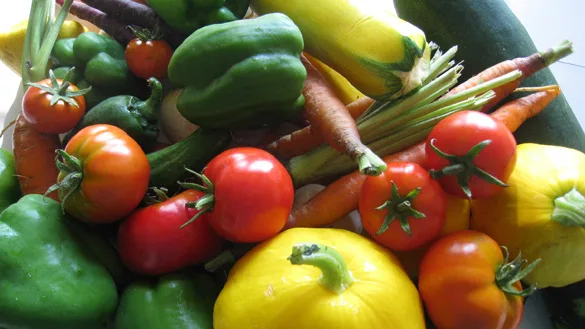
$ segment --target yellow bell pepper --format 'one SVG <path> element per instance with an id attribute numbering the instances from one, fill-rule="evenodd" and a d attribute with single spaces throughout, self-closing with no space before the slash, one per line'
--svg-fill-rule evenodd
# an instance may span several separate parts
<path id="1" fill-rule="evenodd" d="M 21 76 L 22 52 L 23 54 L 24 43 L 28 22 L 28 18 L 11 27 L 11 28 L 6 31 L 0 32 L 0 60 L 8 67 L 17 74 Z M 73 20 L 65 20 L 62 25 L 58 35 L 57 40 L 65 38 L 73 38 L 84 32 L 88 31 L 88 29 L 78 22 Z"/>
<path id="2" fill-rule="evenodd" d="M 238 261 L 231 270 L 226 283 L 215 304 L 214 313 L 214 329 L 336 329 L 340 328 L 351 329 L 421 329 L 425 328 L 423 308 L 417 289 L 391 252 L 372 241 L 355 233 L 344 230 L 325 228 L 292 228 L 257 246 Z"/>
<path id="3" fill-rule="evenodd" d="M 518 145 L 516 166 L 508 182 L 509 186 L 492 198 L 472 200 L 471 228 L 488 234 L 500 244 L 508 248 L 511 256 L 516 257 L 519 252 L 530 262 L 543 259 L 524 280 L 527 284 L 537 284 L 539 288 L 565 286 L 585 279 L 585 262 L 583 258 L 585 251 L 585 154 L 574 149 L 549 145 L 527 143 Z"/>
<path id="4" fill-rule="evenodd" d="M 450 233 L 469 229 L 470 223 L 470 204 L 468 200 L 460 198 L 447 194 L 447 210 L 445 223 L 439 235 L 435 240 L 435 241 L 444 236 Z M 424 246 L 413 250 L 401 252 L 395 252 L 395 254 L 398 258 L 408 274 L 413 278 L 418 277 L 418 268 L 425 254 L 434 241 Z"/>

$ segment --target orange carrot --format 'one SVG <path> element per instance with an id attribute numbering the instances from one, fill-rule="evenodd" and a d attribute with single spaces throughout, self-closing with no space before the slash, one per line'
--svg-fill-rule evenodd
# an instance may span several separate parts
<path id="1" fill-rule="evenodd" d="M 323 134 L 313 125 L 309 125 L 282 137 L 268 145 L 266 149 L 286 159 L 303 154 L 326 142 Z M 373 104 L 374 100 L 366 96 L 365 96 L 347 105 L 346 108 L 353 119 L 357 118 Z"/>
<path id="2" fill-rule="evenodd" d="M 471 88 L 481 83 L 497 78 L 515 70 L 521 70 L 522 76 L 518 79 L 510 82 L 494 89 L 496 96 L 481 109 L 482 112 L 487 112 L 503 100 L 515 90 L 524 79 L 547 67 L 558 60 L 567 56 L 573 52 L 572 43 L 568 41 L 564 41 L 555 47 L 531 55 L 526 57 L 520 57 L 513 59 L 504 61 L 490 67 L 450 90 L 444 97 L 459 93 L 463 91 Z"/>
<path id="3" fill-rule="evenodd" d="M 15 171 L 18 178 L 23 195 L 32 194 L 45 194 L 48 188 L 57 182 L 59 171 L 56 166 L 55 160 L 56 152 L 61 146 L 60 140 L 58 135 L 46 134 L 36 131 L 20 114 L 17 118 L 13 133 L 13 151 L 15 163 Z M 58 196 L 56 190 L 46 196 L 58 201 Z"/>
<path id="4" fill-rule="evenodd" d="M 304 113 L 305 119 L 316 129 L 321 132 L 326 142 L 334 149 L 339 152 L 347 155 L 357 163 L 361 172 L 370 175 L 375 175 L 384 170 L 386 165 L 380 158 L 361 142 L 356 123 L 345 106 L 335 94 L 333 89 L 322 75 L 305 57 L 301 55 L 301 59 L 307 71 L 307 77 L 304 84 L 303 93 L 305 98 Z"/>
<path id="5" fill-rule="evenodd" d="M 293 209 L 285 228 L 300 227 L 321 227 L 327 225 L 357 209 L 361 187 L 367 177 L 356 171 L 336 180 L 303 205 Z M 557 85 L 538 88 L 539 91 L 521 98 L 506 103 L 489 115 L 502 122 L 512 132 L 516 131 L 522 123 L 528 119 L 537 115 L 555 98 L 561 93 Z M 425 160 L 425 140 L 408 148 L 382 158 L 386 163 L 393 162 L 413 162 L 424 166 Z"/>

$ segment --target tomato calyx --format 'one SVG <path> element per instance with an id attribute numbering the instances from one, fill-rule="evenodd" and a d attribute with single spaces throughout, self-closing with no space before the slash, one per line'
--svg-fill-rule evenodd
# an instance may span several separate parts
<path id="1" fill-rule="evenodd" d="M 430 146 L 437 155 L 449 161 L 450 164 L 439 170 L 430 169 L 429 173 L 433 179 L 437 180 L 444 176 L 455 175 L 457 178 L 457 182 L 467 197 L 471 200 L 472 194 L 469 185 L 469 180 L 471 176 L 476 176 L 491 184 L 495 184 L 502 187 L 507 187 L 509 186 L 492 175 L 477 167 L 473 162 L 474 158 L 486 147 L 493 141 L 488 139 L 480 142 L 472 147 L 467 154 L 460 156 L 445 153 L 439 149 L 434 144 L 435 140 L 434 138 L 430 140 Z"/>
<path id="2" fill-rule="evenodd" d="M 320 269 L 323 273 L 319 281 L 324 287 L 337 294 L 341 294 L 353 284 L 354 280 L 342 255 L 334 249 L 324 245 L 312 243 L 301 243 L 293 246 L 291 255 L 287 259 L 294 265 L 311 265 Z"/>
<path id="3" fill-rule="evenodd" d="M 538 259 L 527 265 L 524 269 L 522 268 L 527 262 L 527 260 L 521 258 L 521 252 L 519 252 L 517 257 L 512 261 L 508 263 L 509 257 L 509 253 L 507 247 L 501 246 L 505 255 L 503 264 L 499 266 L 496 272 L 496 283 L 500 288 L 503 291 L 508 294 L 525 297 L 531 294 L 537 290 L 537 286 L 534 284 L 527 288 L 521 291 L 517 290 L 514 286 L 515 283 L 521 280 L 526 276 L 540 263 L 541 259 Z"/>
<path id="4" fill-rule="evenodd" d="M 127 27 L 134 33 L 137 38 L 143 42 L 162 39 L 163 35 L 158 26 L 157 24 L 154 29 L 142 28 L 135 26 L 131 25 Z"/>
<path id="5" fill-rule="evenodd" d="M 168 189 L 164 187 L 151 187 L 148 189 L 155 193 L 154 194 L 148 193 L 144 196 L 143 202 L 147 205 L 151 205 L 161 203 L 169 199 L 168 194 Z"/>
<path id="6" fill-rule="evenodd" d="M 179 185 L 184 188 L 197 190 L 206 194 L 196 201 L 186 203 L 187 208 L 192 208 L 200 211 L 188 221 L 180 227 L 183 228 L 190 224 L 202 215 L 208 212 L 212 211 L 215 204 L 214 189 L 214 185 L 204 174 L 200 174 L 192 170 L 185 168 L 186 171 L 193 174 L 202 181 L 203 184 L 190 183 L 186 182 L 178 182 Z"/>
<path id="7" fill-rule="evenodd" d="M 57 152 L 56 165 L 59 170 L 63 173 L 65 173 L 65 177 L 59 182 L 49 187 L 45 194 L 45 196 L 56 190 L 64 191 L 63 196 L 61 199 L 61 208 L 63 213 L 65 213 L 64 205 L 68 197 L 79 188 L 83 179 L 83 167 L 81 161 L 75 157 L 70 155 L 60 148 Z M 59 160 L 60 156 L 63 160 Z"/>
<path id="8" fill-rule="evenodd" d="M 91 86 L 87 88 L 75 91 L 69 90 L 68 89 L 71 85 L 69 81 L 70 78 L 74 69 L 73 67 L 66 73 L 66 77 L 60 85 L 53 71 L 49 69 L 49 76 L 51 84 L 52 85 L 48 86 L 38 83 L 26 83 L 26 86 L 40 89 L 52 95 L 50 102 L 51 107 L 60 101 L 60 100 L 76 107 L 79 107 L 78 103 L 75 101 L 74 97 L 82 96 L 91 90 Z"/>
<path id="9" fill-rule="evenodd" d="M 390 199 L 375 209 L 380 210 L 387 209 L 388 213 L 376 234 L 377 235 L 383 234 L 388 229 L 390 224 L 396 219 L 398 218 L 402 229 L 410 236 L 412 234 L 408 220 L 408 217 L 413 217 L 417 219 L 426 218 L 426 215 L 412 208 L 412 201 L 417 197 L 421 190 L 420 187 L 413 190 L 404 196 L 400 196 L 396 185 L 392 180 L 392 190 Z"/>

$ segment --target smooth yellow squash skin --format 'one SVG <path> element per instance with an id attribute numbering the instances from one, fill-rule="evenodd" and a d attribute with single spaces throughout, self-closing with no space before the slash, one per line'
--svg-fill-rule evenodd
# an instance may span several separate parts
<path id="1" fill-rule="evenodd" d="M 276 12 L 280 12 L 290 17 L 302 32 L 305 43 L 305 51 L 338 72 L 362 93 L 378 100 L 396 98 L 418 87 L 428 75 L 430 67 L 430 49 L 423 31 L 408 22 L 401 19 L 387 7 L 374 1 L 358 0 L 290 0 L 286 1 L 276 0 L 251 0 L 251 6 L 259 15 Z"/>
<path id="2" fill-rule="evenodd" d="M 576 150 L 557 146 L 528 143 L 517 145 L 517 164 L 508 182 L 509 187 L 490 199 L 472 201 L 472 211 L 471 228 L 487 233 L 500 244 L 507 247 L 512 257 L 516 257 L 519 249 L 524 257 L 530 262 L 539 258 L 543 259 L 525 279 L 525 283 L 536 283 L 539 288 L 564 286 L 585 279 L 585 197 L 585 154 Z M 568 203 L 574 210 L 564 213 L 570 216 L 559 216 L 558 210 L 568 208 L 558 204 L 564 196 L 572 196 Z"/>
<path id="3" fill-rule="evenodd" d="M 216 302 L 214 312 L 214 329 L 364 329 L 425 329 L 422 304 L 416 288 L 391 252 L 366 238 L 347 230 L 323 228 L 294 228 L 284 231 L 275 237 L 260 244 L 238 261 L 229 274 L 227 281 Z M 298 243 L 314 243 L 326 245 L 335 250 L 343 257 L 354 280 L 340 295 L 318 282 L 323 272 L 317 267 L 310 265 L 293 265 L 287 258 L 291 253 L 291 248 Z"/>

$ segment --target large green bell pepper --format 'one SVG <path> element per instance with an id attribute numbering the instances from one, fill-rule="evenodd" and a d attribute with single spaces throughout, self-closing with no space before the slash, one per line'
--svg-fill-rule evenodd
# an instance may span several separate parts
<path id="1" fill-rule="evenodd" d="M 119 127 L 127 133 L 146 150 L 150 149 L 156 141 L 160 130 L 158 125 L 157 114 L 159 110 L 162 99 L 163 89 L 162 84 L 155 78 L 151 78 L 147 81 L 151 87 L 151 95 L 147 100 L 143 101 L 133 96 L 127 95 L 120 95 L 111 97 L 101 102 L 84 115 L 77 125 L 64 137 L 63 144 L 65 144 L 78 132 L 85 127 L 96 124 L 109 124 Z"/>
<path id="2" fill-rule="evenodd" d="M 164 0 L 148 0 L 148 5 L 170 26 L 174 29 L 187 35 L 206 25 L 235 21 L 244 17 L 249 6 L 250 0 L 176 0 L 172 1 Z"/>
<path id="3" fill-rule="evenodd" d="M 52 52 L 52 57 L 55 62 L 54 68 L 65 67 L 73 67 L 84 73 L 78 76 L 71 82 L 81 88 L 93 87 L 91 91 L 85 95 L 87 107 L 91 108 L 103 100 L 116 95 L 127 94 L 142 96 L 145 85 L 144 81 L 133 75 L 129 69 L 125 57 L 125 50 L 123 46 L 113 39 L 93 32 L 85 32 L 74 38 L 68 38 L 57 41 Z M 56 77 L 63 78 L 60 73 L 66 71 L 56 70 Z"/>
<path id="4" fill-rule="evenodd" d="M 168 76 L 173 85 L 179 88 L 184 88 L 177 101 L 177 107 L 182 115 L 191 122 L 202 127 L 215 128 L 255 128 L 269 124 L 276 124 L 294 117 L 299 114 L 304 102 L 302 91 L 306 75 L 306 70 L 300 59 L 304 44 L 301 32 L 291 19 L 281 13 L 273 13 L 256 18 L 206 26 L 193 33 L 175 51 L 169 65 Z"/>
<path id="5" fill-rule="evenodd" d="M 56 201 L 37 194 L 29 194 L 4 210 L 0 216 L 0 327 L 10 329 L 101 329 L 115 311 L 118 297 L 114 281 L 104 266 L 82 240 L 77 237 L 69 227 L 70 218 L 62 212 L 60 204 Z"/>
<path id="6" fill-rule="evenodd" d="M 15 171 L 14 157 L 12 153 L 5 149 L 0 149 L 0 212 L 7 208 L 9 206 L 18 201 L 21 196 L 20 186 Z"/>
<path id="7" fill-rule="evenodd" d="M 155 279 L 137 281 L 126 288 L 121 297 L 115 321 L 115 329 L 213 329 L 213 309 L 215 301 L 219 293 L 219 289 L 211 277 L 202 273 L 194 273 L 178 272 L 165 275 Z"/>

